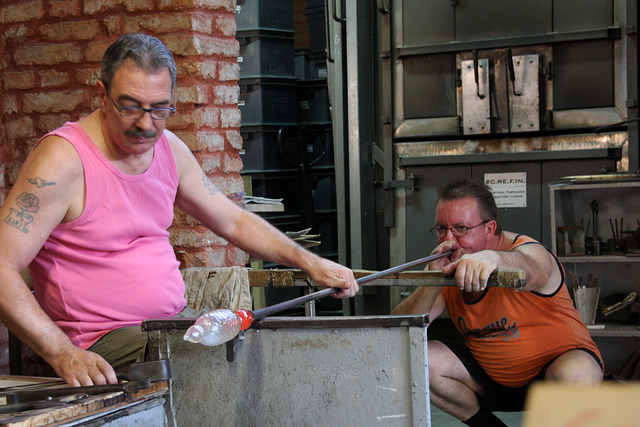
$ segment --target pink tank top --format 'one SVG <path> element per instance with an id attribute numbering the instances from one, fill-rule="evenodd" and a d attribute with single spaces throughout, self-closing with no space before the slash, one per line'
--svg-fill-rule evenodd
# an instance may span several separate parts
<path id="1" fill-rule="evenodd" d="M 173 317 L 185 307 L 184 291 L 185 287 L 169 237 L 168 229 L 173 219 L 173 207 L 178 185 L 177 171 L 167 136 L 163 135 L 154 147 L 154 158 L 148 170 L 139 175 L 129 175 L 120 171 L 107 160 L 78 123 L 68 123 L 50 134 L 64 138 L 74 146 L 80 157 L 84 168 L 86 191 L 86 203 L 82 214 L 75 220 L 56 227 L 30 266 L 36 296 L 45 313 L 81 348 L 86 349 L 105 334 L 116 328 L 139 325 L 144 319 Z"/>

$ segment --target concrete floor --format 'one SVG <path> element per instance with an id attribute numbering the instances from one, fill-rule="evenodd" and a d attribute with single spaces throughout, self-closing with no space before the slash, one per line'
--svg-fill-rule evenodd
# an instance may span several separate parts
<path id="1" fill-rule="evenodd" d="M 466 427 L 464 423 L 449 415 L 437 408 L 431 405 L 431 427 Z M 501 412 L 495 414 L 509 427 L 520 427 L 522 424 L 523 412 Z"/>

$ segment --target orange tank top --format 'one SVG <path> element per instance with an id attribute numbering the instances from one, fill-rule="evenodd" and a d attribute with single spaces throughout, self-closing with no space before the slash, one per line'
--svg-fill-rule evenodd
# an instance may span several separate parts
<path id="1" fill-rule="evenodd" d="M 556 259 L 562 274 L 562 281 L 553 295 L 544 295 L 534 292 L 517 292 L 511 289 L 501 288 L 489 288 L 475 301 L 465 302 L 461 291 L 454 287 L 445 287 L 442 292 L 451 318 L 459 332 L 463 335 L 473 356 L 493 380 L 508 387 L 519 387 L 527 384 L 550 362 L 568 350 L 583 348 L 590 350 L 601 359 L 598 349 L 574 306 L 568 290 L 564 283 L 564 269 Z M 518 235 L 508 250 L 513 249 L 523 244 L 541 244 L 530 237 Z"/>

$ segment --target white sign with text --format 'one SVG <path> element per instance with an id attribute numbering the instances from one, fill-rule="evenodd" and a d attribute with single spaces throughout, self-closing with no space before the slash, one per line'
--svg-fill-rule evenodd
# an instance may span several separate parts
<path id="1" fill-rule="evenodd" d="M 484 174 L 484 183 L 491 189 L 498 208 L 521 208 L 526 207 L 526 172 L 517 172 L 513 173 L 502 173 Z"/>

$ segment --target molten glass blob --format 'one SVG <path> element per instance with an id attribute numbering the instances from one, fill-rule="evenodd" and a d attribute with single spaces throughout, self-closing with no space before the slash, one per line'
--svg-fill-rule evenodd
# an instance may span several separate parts
<path id="1" fill-rule="evenodd" d="M 228 309 L 218 309 L 206 313 L 200 316 L 196 321 L 193 326 L 189 327 L 183 338 L 186 341 L 202 344 L 208 346 L 216 346 L 231 340 L 238 334 L 241 329 L 242 319 L 235 313 Z"/>

